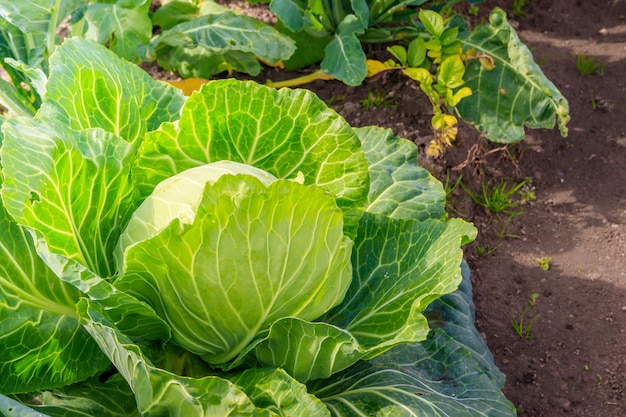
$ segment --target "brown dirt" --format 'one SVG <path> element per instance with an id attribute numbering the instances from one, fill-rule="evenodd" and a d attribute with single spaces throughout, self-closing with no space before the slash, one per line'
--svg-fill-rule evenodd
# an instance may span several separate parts
<path id="1" fill-rule="evenodd" d="M 626 0 L 528 0 L 524 16 L 509 18 L 546 73 L 568 100 L 572 117 L 567 138 L 561 138 L 556 130 L 528 131 L 525 141 L 504 149 L 479 137 L 469 126 L 461 126 L 462 144 L 435 161 L 423 153 L 431 138 L 429 106 L 414 83 L 395 75 L 367 81 L 361 87 L 349 87 L 337 82 L 320 81 L 308 86 L 355 126 L 376 125 L 391 128 L 397 135 L 414 141 L 422 150 L 421 163 L 445 183 L 447 177 L 453 183 L 460 175 L 465 186 L 479 191 L 481 182 L 508 180 L 511 184 L 531 177 L 536 197 L 506 228 L 507 234 L 516 236 L 498 237 L 502 229 L 483 207 L 475 205 L 459 186 L 451 193 L 450 213 L 474 222 L 480 230 L 478 240 L 467 248 L 466 255 L 471 266 L 477 310 L 477 325 L 495 356 L 496 363 L 507 376 L 504 392 L 517 408 L 520 417 L 626 417 L 626 25 Z M 521 315 L 532 293 L 539 295 L 527 318 L 537 317 L 528 339 L 517 334 L 510 322 Z M 576 67 L 576 54 L 584 54 L 603 63 L 602 71 L 581 77 Z M 510 11 L 514 2 L 490 0 L 480 4 L 479 23 L 495 5 Z M 366 110 L 363 103 L 370 93 L 387 97 L 387 106 Z M 294 77 L 280 70 L 271 69 L 262 74 L 261 80 Z M 552 259 L 549 271 L 543 271 L 535 260 L 546 257 Z M 473 156 L 465 168 L 456 170 L 469 156 Z"/>

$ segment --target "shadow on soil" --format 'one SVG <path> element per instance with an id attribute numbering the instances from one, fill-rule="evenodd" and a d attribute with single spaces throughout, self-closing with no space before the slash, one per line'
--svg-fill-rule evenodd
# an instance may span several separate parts
<path id="1" fill-rule="evenodd" d="M 528 266 L 527 262 L 521 263 L 501 252 L 497 257 L 486 256 L 480 260 L 480 267 L 473 271 L 474 285 L 481 289 L 474 294 L 477 307 L 477 326 L 486 339 L 496 359 L 496 363 L 507 376 L 505 395 L 519 408 L 519 417 L 558 417 L 562 416 L 609 417 L 622 417 L 624 413 L 624 396 L 626 368 L 626 335 L 623 324 L 626 313 L 623 308 L 626 304 L 626 289 L 598 280 L 590 280 L 566 274 L 557 266 L 545 272 L 537 266 Z M 526 315 L 527 321 L 537 316 L 528 338 L 518 335 L 511 322 L 518 322 L 533 293 L 539 294 L 535 304 Z M 590 299 L 603 301 L 589 305 Z M 495 310 L 500 316 L 492 315 Z"/>

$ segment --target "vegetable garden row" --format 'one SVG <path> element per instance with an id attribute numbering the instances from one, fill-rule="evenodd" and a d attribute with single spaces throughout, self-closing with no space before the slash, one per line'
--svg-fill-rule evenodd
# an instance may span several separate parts
<path id="1" fill-rule="evenodd" d="M 208 81 L 188 97 L 177 87 L 153 79 L 136 64 L 151 60 L 186 77 L 210 78 L 227 70 L 258 74 L 264 62 L 300 68 L 321 64 L 312 78 L 338 79 L 353 86 L 382 71 L 399 71 L 417 83 L 433 105 L 431 153 L 442 152 L 455 141 L 457 117 L 467 120 L 492 141 L 511 142 L 522 140 L 525 127 L 558 127 L 567 134 L 568 104 L 537 66 L 500 9 L 493 10 L 489 24 L 470 29 L 459 15 L 448 18 L 453 2 L 381 0 L 328 1 L 272 0 L 269 7 L 279 19 L 275 27 L 211 2 L 172 1 L 153 9 L 147 0 L 107 2 L 73 0 L 19 1 L 0 0 L 0 51 L 8 78 L 0 81 L 0 102 L 8 109 L 2 120 L 0 243 L 0 414 L 11 416 L 465 416 L 510 416 L 516 411 L 500 390 L 504 379 L 476 328 L 469 273 L 461 247 L 474 239 L 477 230 L 464 220 L 447 218 L 443 185 L 418 164 L 417 146 L 378 126 L 354 128 L 311 92 L 229 79 Z M 389 61 L 368 60 L 361 45 L 370 41 L 389 45 Z M 68 15 L 71 36 L 61 42 L 57 30 Z"/>

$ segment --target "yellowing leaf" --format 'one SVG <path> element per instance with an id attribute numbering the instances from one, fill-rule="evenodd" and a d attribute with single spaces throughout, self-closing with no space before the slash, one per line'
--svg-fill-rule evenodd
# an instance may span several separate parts
<path id="1" fill-rule="evenodd" d="M 391 60 L 383 62 L 376 60 L 366 60 L 367 70 L 367 77 L 371 77 L 381 72 L 390 68 L 395 68 L 395 63 Z"/>
<path id="2" fill-rule="evenodd" d="M 448 146 L 452 146 L 457 140 L 458 129 L 455 125 L 455 127 L 446 127 L 441 133 L 440 140 Z"/>
<path id="3" fill-rule="evenodd" d="M 478 58 L 481 65 L 486 71 L 490 71 L 494 69 L 495 67 L 494 59 L 488 56 L 482 56 Z"/>
<path id="4" fill-rule="evenodd" d="M 474 49 L 473 48 L 469 48 L 465 53 L 465 58 L 468 59 L 476 58 L 478 54 L 478 52 Z"/>
<path id="5" fill-rule="evenodd" d="M 431 140 L 431 142 L 430 142 L 427 150 L 427 154 L 436 158 L 443 154 L 444 150 L 445 150 L 443 145 L 440 141 L 436 140 Z"/>
<path id="6" fill-rule="evenodd" d="M 457 118 L 455 116 L 448 114 L 444 114 L 443 116 L 443 120 L 445 125 L 451 127 L 456 126 L 457 122 Z"/>
<path id="7" fill-rule="evenodd" d="M 438 74 L 438 83 L 449 88 L 455 88 L 460 86 L 464 83 L 463 76 L 465 71 L 465 67 L 462 60 L 458 55 L 447 57 L 441 64 Z"/>
<path id="8" fill-rule="evenodd" d="M 456 106 L 462 99 L 471 95 L 472 94 L 472 90 L 468 87 L 464 87 L 460 89 L 459 89 L 450 99 L 448 104 L 452 106 Z"/>
<path id="9" fill-rule="evenodd" d="M 432 84 L 432 76 L 429 71 L 423 68 L 408 68 L 403 70 L 403 73 L 410 78 L 427 85 Z"/>
<path id="10" fill-rule="evenodd" d="M 445 120 L 444 118 L 444 114 L 439 112 L 434 115 L 431 120 L 432 127 L 436 130 L 443 130 L 446 126 Z"/>
<path id="11" fill-rule="evenodd" d="M 183 92 L 185 96 L 189 96 L 195 91 L 199 90 L 204 84 L 208 82 L 208 80 L 201 78 L 189 78 L 184 80 L 176 81 L 166 81 L 171 85 L 179 89 Z"/>

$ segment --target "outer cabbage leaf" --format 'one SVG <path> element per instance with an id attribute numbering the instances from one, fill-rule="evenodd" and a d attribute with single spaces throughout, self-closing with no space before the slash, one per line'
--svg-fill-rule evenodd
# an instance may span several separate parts
<path id="1" fill-rule="evenodd" d="M 361 43 L 357 36 L 365 32 L 365 27 L 362 21 L 353 15 L 347 15 L 339 25 L 334 39 L 324 48 L 325 56 L 321 63 L 321 68 L 339 80 L 349 85 L 353 86 L 360 85 L 367 74 L 366 56 L 362 48 Z"/>
<path id="2" fill-rule="evenodd" d="M 81 295 L 75 288 L 61 281 L 38 257 L 31 237 L 28 232 L 14 223 L 0 204 L 0 350 L 2 354 L 0 358 L 0 391 L 5 394 L 57 387 L 84 380 L 109 367 L 109 362 L 94 342 L 79 324 L 75 304 Z"/>
<path id="3" fill-rule="evenodd" d="M 67 39 L 50 61 L 51 72 L 47 85 L 47 93 L 38 115 L 54 119 L 73 129 L 79 130 L 99 127 L 122 138 L 138 147 L 146 132 L 157 129 L 162 122 L 177 120 L 184 98 L 179 90 L 163 82 L 154 80 L 144 71 L 138 67 L 117 57 L 114 53 L 104 47 L 86 39 L 76 37 Z"/>
<path id="4" fill-rule="evenodd" d="M 5 180 L 2 197 L 6 210 L 21 224 L 43 232 L 52 251 L 82 264 L 100 276 L 107 277 L 113 275 L 115 268 L 111 255 L 122 230 L 135 207 L 129 177 L 130 167 L 134 158 L 132 146 L 121 138 L 100 129 L 74 131 L 54 120 L 37 118 L 14 118 L 6 121 L 3 127 L 5 137 L 2 148 L 2 169 Z"/>
<path id="5" fill-rule="evenodd" d="M 191 2 L 176 1 L 166 3 L 162 3 L 160 7 L 152 13 L 151 19 L 153 26 L 158 26 L 162 31 L 167 30 L 179 23 L 192 20 L 198 16 L 199 11 L 199 7 L 195 4 Z"/>
<path id="6" fill-rule="evenodd" d="M 27 116 L 32 117 L 41 104 L 41 91 L 37 86 L 39 78 L 48 71 L 48 66 L 46 44 L 46 34 L 42 32 L 24 32 L 7 20 L 5 15 L 6 11 L 1 8 L 7 6 L 0 2 L 0 58 L 0 67 L 4 69 L 6 73 L 0 81 L 0 103 L 12 114 L 18 116 Z"/>
<path id="7" fill-rule="evenodd" d="M 13 68 L 22 74 L 27 84 L 31 86 L 34 91 L 39 97 L 43 97 L 46 92 L 47 75 L 42 68 L 32 67 L 21 61 L 13 59 L 9 57 L 4 58 L 5 67 Z"/>
<path id="8" fill-rule="evenodd" d="M 435 314 L 438 318 L 430 323 L 435 327 L 426 341 L 418 344 L 399 346 L 370 361 L 362 362 L 328 379 L 308 383 L 309 390 L 325 402 L 333 416 L 389 415 L 398 416 L 457 417 L 512 417 L 516 415 L 515 408 L 504 396 L 501 391 L 503 380 L 484 342 L 474 327 L 474 314 L 468 268 L 463 264 L 463 281 L 458 291 L 443 297 L 431 304 L 426 313 L 430 317 Z"/>
<path id="9" fill-rule="evenodd" d="M 261 65 L 254 55 L 247 53 L 236 51 L 220 54 L 212 51 L 201 46 L 196 46 L 190 45 L 186 47 L 175 45 L 174 46 L 168 45 L 162 45 L 159 49 L 157 55 L 157 60 L 160 66 L 165 69 L 173 72 L 177 72 L 182 78 L 189 78 L 210 79 L 216 74 L 235 71 L 252 75 L 258 75 L 262 69 Z"/>
<path id="10" fill-rule="evenodd" d="M 279 178 L 296 178 L 300 172 L 304 177 L 304 183 L 318 185 L 332 194 L 343 212 L 346 231 L 351 238 L 355 235 L 357 225 L 365 206 L 369 184 L 366 159 L 354 131 L 338 114 L 327 107 L 319 98 L 309 91 L 283 89 L 278 91 L 255 83 L 231 80 L 209 82 L 187 100 L 183 108 L 180 121 L 177 125 L 165 123 L 160 130 L 147 133 L 134 174 L 144 197 L 162 180 L 191 167 L 221 160 L 230 160 L 258 167 Z"/>
<path id="11" fill-rule="evenodd" d="M 54 33 L 63 20 L 79 6 L 87 2 L 87 0 L 22 0 L 18 1 L 10 0 L 0 0 L 0 16 L 7 20 L 20 29 L 23 33 L 31 33 L 35 32 L 46 33 L 50 32 Z"/>
<path id="12" fill-rule="evenodd" d="M 280 368 L 254 368 L 229 376 L 229 380 L 241 388 L 259 408 L 272 410 L 281 416 L 330 417 L 329 411 L 318 398 L 308 393 L 305 385 L 296 381 Z"/>
<path id="13" fill-rule="evenodd" d="M 217 73 L 227 70 L 235 70 L 255 75 L 260 72 L 261 67 L 256 58 L 274 64 L 289 58 L 295 50 L 294 42 L 289 38 L 270 26 L 256 19 L 225 9 L 221 12 L 207 14 L 186 22 L 182 22 L 165 31 L 154 39 L 151 44 L 152 52 L 164 68 L 177 71 L 183 76 L 210 78 Z M 188 57 L 197 62 L 193 67 L 189 63 Z"/>
<path id="14" fill-rule="evenodd" d="M 394 136 L 392 131 L 376 127 L 355 128 L 369 163 L 370 181 L 370 189 L 366 211 L 370 213 L 386 215 L 393 218 L 425 220 L 429 218 L 442 219 L 445 214 L 445 194 L 442 184 L 438 181 L 425 169 L 418 165 L 418 149 L 412 142 Z"/>
<path id="15" fill-rule="evenodd" d="M 5 108 L 9 110 L 9 112 L 17 116 L 33 116 L 36 111 L 35 105 L 19 90 L 15 88 L 12 84 L 0 78 L 0 104 Z"/>
<path id="16" fill-rule="evenodd" d="M 33 414 L 25 414 L 25 416 L 40 417 L 48 416 L 53 417 L 88 416 L 109 417 L 139 417 L 140 415 L 137 409 L 134 396 L 128 385 L 120 375 L 116 373 L 105 382 L 100 382 L 95 378 L 83 383 L 72 385 L 49 391 L 43 391 L 17 396 L 23 407 L 28 406 Z"/>
<path id="17" fill-rule="evenodd" d="M 154 237 L 131 245 L 125 250 L 126 260 L 122 276 L 115 283 L 116 287 L 150 303 L 171 326 L 174 340 L 188 350 L 203 357 L 209 363 L 217 364 L 228 362 L 279 318 L 290 316 L 311 320 L 319 317 L 342 300 L 350 283 L 352 272 L 350 261 L 352 241 L 344 236 L 342 215 L 333 198 L 319 187 L 302 185 L 291 181 L 279 180 L 266 187 L 257 178 L 246 175 L 227 175 L 205 186 L 204 195 L 192 224 L 183 226 L 178 218 Z"/>
<path id="18" fill-rule="evenodd" d="M 80 290 L 84 295 L 101 306 L 119 329 L 124 332 L 127 336 L 147 340 L 167 340 L 171 336 L 169 327 L 155 312 L 151 307 L 128 294 L 116 290 L 109 281 L 105 280 L 80 263 L 54 252 L 50 250 L 45 239 L 40 232 L 30 230 L 35 237 L 35 244 L 38 255 L 55 274 L 58 278 Z"/>
<path id="19" fill-rule="evenodd" d="M 461 279 L 459 265 L 462 258 L 461 245 L 474 238 L 476 231 L 471 224 L 455 219 L 446 222 L 430 219 L 424 221 L 392 219 L 366 213 L 362 220 L 352 257 L 354 273 L 351 285 L 342 303 L 313 324 L 292 318 L 285 318 L 273 324 L 268 336 L 250 348 L 260 363 L 284 368 L 300 381 L 325 378 L 363 359 L 372 358 L 399 344 L 414 343 L 425 339 L 430 328 L 422 312 L 433 300 L 456 289 Z"/>
<path id="20" fill-rule="evenodd" d="M 0 415 L 6 416 L 17 417 L 53 417 L 38 412 L 14 399 L 4 395 L 0 393 Z"/>
<path id="21" fill-rule="evenodd" d="M 2 192 L 2 200 L 7 210 L 19 224 L 31 228 L 38 254 L 59 278 L 105 306 L 125 332 L 139 337 L 154 338 L 168 338 L 168 328 L 147 305 L 123 293 L 115 292 L 111 284 L 102 279 L 113 275 L 115 266 L 112 254 L 122 230 L 136 205 L 129 179 L 130 166 L 134 157 L 131 145 L 120 138 L 99 129 L 73 131 L 52 120 L 36 118 L 14 118 L 6 121 L 3 127 L 5 137 L 2 146 L 2 174 L 5 179 Z"/>
<path id="22" fill-rule="evenodd" d="M 47 67 L 48 61 L 44 60 L 45 50 L 45 37 L 43 33 L 35 32 L 25 33 L 0 16 L 0 56 L 4 58 L 0 61 L 0 65 L 6 72 L 8 79 L 2 78 L 0 82 L 0 103 L 12 114 L 18 116 L 27 116 L 32 117 L 41 103 L 41 93 L 32 80 L 32 76 L 40 76 Z"/>
<path id="23" fill-rule="evenodd" d="M 138 346 L 134 344 L 114 327 L 98 307 L 82 300 L 78 305 L 82 323 L 115 365 L 134 393 L 138 409 L 141 415 L 146 417 L 166 415 L 174 417 L 220 417 L 224 416 L 255 417 L 272 417 L 283 416 L 285 411 L 297 413 L 292 415 L 321 416 L 327 415 L 324 406 L 314 397 L 308 394 L 303 386 L 280 370 L 264 369 L 254 369 L 231 375 L 236 384 L 218 376 L 208 376 L 201 378 L 183 377 L 155 367 L 143 354 Z"/>
<path id="24" fill-rule="evenodd" d="M 472 89 L 472 95 L 463 99 L 457 107 L 459 114 L 471 123 L 491 141 L 507 143 L 521 141 L 524 137 L 524 126 L 532 128 L 552 128 L 557 120 L 562 135 L 567 136 L 567 124 L 570 118 L 568 102 L 550 80 L 548 80 L 535 62 L 527 46 L 522 43 L 515 31 L 506 20 L 506 13 L 497 7 L 490 15 L 490 25 L 479 26 L 466 38 L 462 40 L 465 51 L 470 48 L 480 53 L 493 57 L 495 68 L 489 71 L 477 60 L 472 60 L 469 64 L 464 77 L 466 86 Z"/>
<path id="25" fill-rule="evenodd" d="M 81 13 L 82 19 L 72 24 L 72 35 L 84 36 L 101 44 L 107 44 L 110 49 L 118 55 L 130 61 L 142 61 L 152 35 L 152 25 L 149 15 L 151 0 L 119 0 L 118 1 L 92 2 Z"/>
<path id="26" fill-rule="evenodd" d="M 476 229 L 470 224 L 458 219 L 452 219 L 446 222 L 430 219 L 424 221 L 392 219 L 387 217 L 367 214 L 363 218 L 353 254 L 354 277 L 350 288 L 342 304 L 330 312 L 323 320 L 346 329 L 357 338 L 364 347 L 376 350 L 407 341 L 418 341 L 424 338 L 428 332 L 428 326 L 422 311 L 433 301 L 443 295 L 455 291 L 461 280 L 459 265 L 462 258 L 461 246 L 476 238 Z"/>
<path id="27" fill-rule="evenodd" d="M 275 26 L 277 30 L 293 39 L 296 45 L 296 49 L 289 59 L 283 61 L 285 68 L 292 71 L 310 67 L 315 64 L 321 62 L 325 54 L 324 49 L 333 39 L 331 35 L 320 38 L 312 35 L 305 31 L 294 32 L 285 26 L 281 20 L 278 20 Z"/>
<path id="28" fill-rule="evenodd" d="M 432 333 L 443 332 L 454 339 L 454 344 L 446 349 L 451 350 L 463 349 L 469 352 L 479 368 L 489 376 L 498 387 L 503 387 L 505 380 L 505 376 L 495 365 L 493 356 L 484 340 L 474 325 L 476 311 L 472 296 L 472 286 L 470 278 L 470 269 L 465 259 L 461 265 L 463 279 L 458 290 L 439 299 L 431 304 L 425 312 L 430 324 L 433 328 Z"/>

